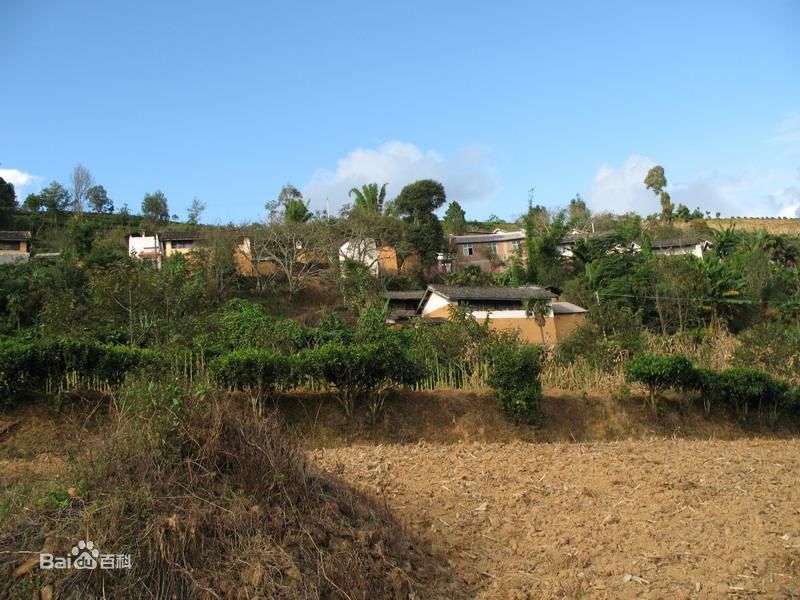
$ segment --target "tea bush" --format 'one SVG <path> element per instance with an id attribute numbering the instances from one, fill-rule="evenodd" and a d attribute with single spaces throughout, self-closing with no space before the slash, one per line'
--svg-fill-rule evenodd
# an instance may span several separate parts
<path id="1" fill-rule="evenodd" d="M 302 372 L 311 377 L 324 382 L 333 389 L 347 416 L 352 415 L 358 403 L 366 403 L 371 416 L 374 421 L 382 407 L 387 393 L 390 387 L 412 385 L 422 377 L 422 370 L 418 364 L 402 346 L 396 343 L 384 342 L 380 343 L 357 343 L 351 344 L 329 343 L 313 349 L 306 350 L 298 356 Z"/>
<path id="2" fill-rule="evenodd" d="M 227 353 L 213 359 L 209 365 L 209 372 L 213 381 L 218 385 L 231 389 L 243 390 L 256 393 L 258 397 L 272 399 L 278 391 L 288 389 L 294 386 L 299 375 L 291 357 L 274 351 L 251 349 L 246 349 Z"/>
<path id="3" fill-rule="evenodd" d="M 542 389 L 540 379 L 542 366 L 539 347 L 534 345 L 514 345 L 498 344 L 489 353 L 491 366 L 487 383 L 492 387 L 505 414 L 515 422 L 524 423 L 534 423 L 541 420 L 541 409 Z"/>
<path id="4" fill-rule="evenodd" d="M 763 411 L 767 412 L 770 422 L 775 422 L 779 411 L 794 404 L 795 398 L 787 383 L 776 379 L 766 372 L 752 368 L 730 368 L 719 373 L 714 391 L 714 395 L 732 406 L 740 420 L 745 420 L 750 412 L 755 410 L 760 417 Z"/>
<path id="5" fill-rule="evenodd" d="M 648 397 L 652 409 L 656 410 L 659 395 L 669 388 L 685 391 L 695 389 L 697 385 L 696 372 L 692 363 L 687 357 L 679 354 L 668 356 L 661 356 L 646 354 L 641 354 L 628 361 L 625 366 L 626 380 L 630 383 L 640 383 L 648 387 Z"/>

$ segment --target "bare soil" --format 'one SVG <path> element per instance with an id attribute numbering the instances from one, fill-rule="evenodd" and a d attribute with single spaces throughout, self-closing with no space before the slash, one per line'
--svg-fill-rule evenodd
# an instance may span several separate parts
<path id="1" fill-rule="evenodd" d="M 679 439 L 567 444 L 493 443 L 366 445 L 312 450 L 312 459 L 356 486 L 385 498 L 390 509 L 416 534 L 431 544 L 435 553 L 446 558 L 467 587 L 467 596 L 482 598 L 618 598 L 797 597 L 800 592 L 800 443 L 796 440 L 691 441 Z"/>

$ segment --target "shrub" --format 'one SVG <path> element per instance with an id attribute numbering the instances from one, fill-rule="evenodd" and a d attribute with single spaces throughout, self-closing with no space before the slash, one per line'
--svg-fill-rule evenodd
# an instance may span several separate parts
<path id="1" fill-rule="evenodd" d="M 539 347 L 534 345 L 526 345 L 522 346 L 497 344 L 490 353 L 491 368 L 487 383 L 493 388 L 502 408 L 506 415 L 516 422 L 533 423 L 541 420 L 541 406 L 542 390 L 539 377 L 542 369 Z"/>
<path id="2" fill-rule="evenodd" d="M 648 389 L 648 398 L 652 409 L 656 410 L 658 396 L 669 388 L 684 390 L 694 389 L 696 385 L 696 372 L 691 361 L 683 355 L 660 356 L 647 354 L 643 354 L 635 357 L 625 364 L 626 380 L 631 383 L 635 382 L 645 385 Z"/>
<path id="3" fill-rule="evenodd" d="M 732 405 L 740 420 L 745 420 L 750 410 L 756 409 L 760 417 L 763 410 L 767 410 L 770 422 L 774 423 L 777 419 L 778 410 L 793 403 L 793 398 L 788 383 L 775 379 L 764 371 L 752 368 L 730 368 L 721 372 L 716 383 L 716 396 Z"/>
<path id="4" fill-rule="evenodd" d="M 777 376 L 800 384 L 800 328 L 778 321 L 766 321 L 750 328 L 741 334 L 740 338 L 742 343 L 734 354 L 733 361 L 736 366 L 756 368 L 768 371 Z"/>
<path id="5" fill-rule="evenodd" d="M 159 368 L 160 362 L 155 352 L 135 347 L 102 344 L 95 342 L 69 338 L 49 338 L 25 342 L 13 340 L 0 343 L 0 393 L 9 401 L 23 390 L 43 392 L 48 381 L 60 381 L 68 374 L 75 374 L 80 379 L 94 378 L 97 382 L 112 385 L 121 383 L 129 372 L 139 371 L 155 374 Z"/>
<path id="6" fill-rule="evenodd" d="M 290 357 L 277 352 L 253 349 L 245 349 L 224 354 L 212 360 L 209 365 L 209 371 L 214 382 L 224 387 L 252 392 L 257 394 L 259 398 L 274 398 L 277 392 L 291 388 L 297 380 L 297 371 Z"/>
<path id="7" fill-rule="evenodd" d="M 422 371 L 418 365 L 399 344 L 385 342 L 381 343 L 363 343 L 349 344 L 329 343 L 314 349 L 307 350 L 300 354 L 301 369 L 305 374 L 323 381 L 335 390 L 336 396 L 343 408 L 346 415 L 350 416 L 359 402 L 367 402 L 370 415 L 374 421 L 382 407 L 387 393 L 391 387 L 403 385 L 412 385 L 422 377 Z"/>

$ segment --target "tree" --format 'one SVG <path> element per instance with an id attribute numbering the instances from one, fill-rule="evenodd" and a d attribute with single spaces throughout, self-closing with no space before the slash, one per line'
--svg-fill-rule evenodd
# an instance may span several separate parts
<path id="1" fill-rule="evenodd" d="M 394 202 L 394 208 L 406 224 L 408 229 L 408 238 L 419 254 L 422 262 L 426 264 L 432 264 L 436 259 L 437 253 L 441 251 L 443 244 L 443 233 L 442 226 L 434 211 L 440 208 L 446 201 L 446 195 L 444 187 L 441 183 L 433 180 L 421 180 L 404 187 Z"/>
<path id="2" fill-rule="evenodd" d="M 195 196 L 192 201 L 192 203 L 188 211 L 188 223 L 194 225 L 198 224 L 202 215 L 206 208 L 206 204 L 201 201 Z"/>
<path id="3" fill-rule="evenodd" d="M 79 215 L 82 213 L 83 203 L 87 198 L 88 190 L 93 186 L 93 179 L 89 170 L 81 164 L 79 162 L 73 169 L 71 176 L 73 207 L 73 211 Z"/>
<path id="4" fill-rule="evenodd" d="M 587 207 L 586 203 L 579 194 L 576 194 L 574 198 L 571 199 L 567 211 L 568 211 L 569 227 L 577 229 L 583 229 L 588 223 L 591 217 L 591 213 Z"/>
<path id="5" fill-rule="evenodd" d="M 314 216 L 308 209 L 307 203 L 303 199 L 302 193 L 295 187 L 292 184 L 288 183 L 283 186 L 277 199 L 264 203 L 267 210 L 269 222 L 276 222 L 282 220 L 285 222 L 306 223 Z"/>
<path id="6" fill-rule="evenodd" d="M 524 309 L 527 317 L 533 317 L 535 321 L 540 329 L 542 344 L 545 344 L 545 336 L 544 329 L 546 322 L 546 318 L 551 309 L 551 302 L 549 298 L 541 297 L 532 297 L 524 300 Z"/>
<path id="7" fill-rule="evenodd" d="M 158 223 L 162 223 L 169 220 L 169 213 L 167 199 L 163 192 L 158 190 L 155 192 L 146 194 L 143 200 L 141 208 L 143 215 Z"/>
<path id="8" fill-rule="evenodd" d="M 361 210 L 382 213 L 386 194 L 386 190 L 387 182 L 380 186 L 376 183 L 363 184 L 360 189 L 354 187 L 348 192 L 348 196 L 355 196 L 354 208 Z"/>
<path id="9" fill-rule="evenodd" d="M 670 195 L 665 190 L 667 185 L 667 181 L 663 167 L 657 165 L 649 170 L 644 180 L 645 187 L 652 191 L 659 198 L 662 211 L 662 219 L 668 222 L 672 221 L 672 215 L 674 207 L 671 201 Z"/>
<path id="10" fill-rule="evenodd" d="M 270 223 L 266 226 L 255 226 L 248 231 L 249 243 L 249 258 L 260 285 L 263 289 L 262 277 L 268 277 L 285 280 L 290 298 L 307 287 L 312 282 L 319 279 L 327 269 L 329 252 L 327 228 L 319 222 L 307 223 L 287 221 Z M 261 263 L 269 263 L 269 267 L 264 269 Z"/>
<path id="11" fill-rule="evenodd" d="M 0 178 L 0 226 L 5 226 L 9 221 L 14 211 L 17 207 L 16 193 L 13 184 L 4 180 L 3 178 Z"/>
<path id="12" fill-rule="evenodd" d="M 113 201 L 108 196 L 106 189 L 101 185 L 95 185 L 88 189 L 86 194 L 89 206 L 97 213 L 113 213 L 114 209 Z"/>
<path id="13" fill-rule="evenodd" d="M 449 203 L 443 222 L 443 226 L 445 233 L 456 235 L 463 234 L 466 230 L 466 214 L 458 202 L 453 201 Z"/>

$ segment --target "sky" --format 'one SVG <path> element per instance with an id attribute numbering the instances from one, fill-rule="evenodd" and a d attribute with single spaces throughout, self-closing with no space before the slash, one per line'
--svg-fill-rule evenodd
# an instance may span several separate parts
<path id="1" fill-rule="evenodd" d="M 448 199 L 460 202 L 470 219 L 515 218 L 524 212 L 532 189 L 533 202 L 558 209 L 579 193 L 593 210 L 658 212 L 658 200 L 641 183 L 649 167 L 660 163 L 665 169 L 673 202 L 729 216 L 800 216 L 800 3 L 796 0 L 677 2 L 416 2 L 170 2 L 143 0 L 132 2 L 3 0 L 0 24 L 0 176 L 15 184 L 20 201 L 55 179 L 67 185 L 74 164 L 85 164 L 117 205 L 138 211 L 145 193 L 161 189 L 167 196 L 171 212 L 184 218 L 194 196 L 205 203 L 204 223 L 241 223 L 265 218 L 265 205 L 289 182 L 301 189 L 312 210 L 337 209 L 348 201 L 348 189 L 369 182 L 387 183 L 390 198 L 415 179 L 432 178 L 445 183 Z"/>

